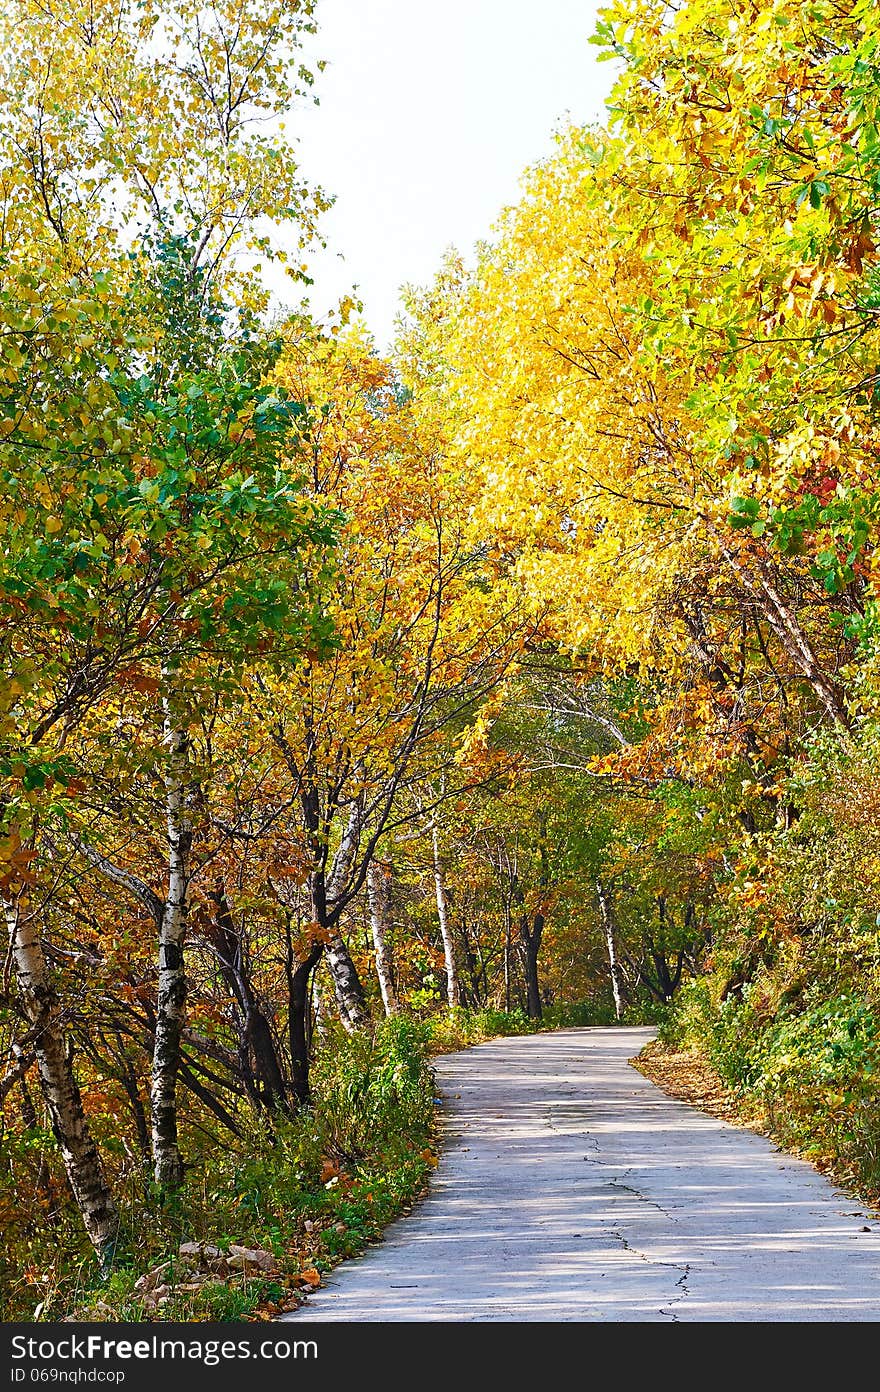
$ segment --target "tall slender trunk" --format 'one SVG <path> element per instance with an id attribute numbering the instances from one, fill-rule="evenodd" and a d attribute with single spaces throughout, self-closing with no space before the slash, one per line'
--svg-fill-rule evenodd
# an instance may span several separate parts
<path id="1" fill-rule="evenodd" d="M 503 965 L 504 987 L 505 1011 L 509 1013 L 511 1008 L 511 976 L 510 965 L 511 943 L 511 908 L 508 900 L 505 896 L 504 909 L 504 948 Z"/>
<path id="2" fill-rule="evenodd" d="M 392 958 L 388 935 L 390 925 L 391 869 L 374 860 L 369 864 L 367 882 L 371 932 L 375 955 L 376 970 L 386 1016 L 394 1015 L 399 1009 L 394 987 Z"/>
<path id="3" fill-rule="evenodd" d="M 432 820 L 431 831 L 434 882 L 439 924 L 445 959 L 448 1004 L 451 1010 L 460 1004 L 460 987 L 450 920 L 449 910 L 439 846 L 439 838 L 436 820 Z"/>
<path id="4" fill-rule="evenodd" d="M 235 923 L 222 880 L 218 882 L 210 896 L 215 906 L 212 928 L 212 937 L 222 978 L 235 1003 L 239 1029 L 239 1053 L 243 1080 L 253 1102 L 270 1110 L 287 1109 L 289 1102 L 288 1091 L 270 1023 L 253 988 L 249 963 L 241 933 Z"/>
<path id="5" fill-rule="evenodd" d="M 621 1020 L 624 1010 L 622 982 L 622 975 L 617 952 L 613 909 L 609 893 L 605 889 L 601 881 L 596 879 L 596 888 L 609 961 L 616 1020 Z"/>
<path id="6" fill-rule="evenodd" d="M 370 1014 L 362 982 L 338 926 L 339 908 L 334 909 L 334 901 L 339 900 L 345 890 L 357 852 L 361 827 L 359 806 L 354 805 L 326 880 L 321 874 L 312 878 L 312 909 L 315 920 L 325 932 L 326 940 L 324 953 L 332 979 L 338 1008 L 343 1026 L 350 1033 L 370 1027 Z"/>
<path id="7" fill-rule="evenodd" d="M 794 611 L 781 594 L 768 573 L 768 567 L 759 560 L 746 561 L 734 555 L 716 530 L 722 554 L 733 572 L 758 603 L 761 612 L 783 648 L 810 685 L 819 702 L 833 722 L 850 729 L 851 721 L 843 691 L 836 681 L 821 665 L 803 628 Z"/>
<path id="8" fill-rule="evenodd" d="M 166 804 L 169 863 L 168 891 L 159 931 L 158 987 L 151 1095 L 153 1165 L 156 1184 L 162 1192 L 174 1192 L 183 1181 L 183 1166 L 178 1139 L 176 1094 L 180 1060 L 180 1042 L 185 1013 L 186 981 L 184 960 L 189 864 L 192 841 L 192 832 L 188 814 L 189 780 L 189 753 L 187 735 L 175 725 L 167 700 L 165 714 L 165 740 L 168 750 L 166 781 Z"/>
<path id="9" fill-rule="evenodd" d="M 10 933 L 10 944 L 22 1005 L 32 1032 L 42 1091 L 70 1185 L 88 1236 L 105 1270 L 111 1264 L 117 1240 L 119 1224 L 117 1209 L 84 1113 L 81 1095 L 71 1066 L 61 1025 L 58 999 L 49 977 L 35 916 L 23 917 L 16 905 L 4 901 L 4 910 Z"/>
<path id="10" fill-rule="evenodd" d="M 321 942 L 313 943 L 305 959 L 295 964 L 290 936 L 288 935 L 287 973 L 288 993 L 288 1029 L 292 1087 L 297 1103 L 302 1106 L 310 1105 L 311 1097 L 309 1076 L 310 1068 L 310 1054 L 307 1021 L 310 1004 L 309 986 L 312 973 L 320 959 L 323 948 Z"/>
<path id="11" fill-rule="evenodd" d="M 526 989 L 526 1006 L 527 1014 L 530 1019 L 542 1019 L 542 1007 L 537 965 L 545 921 L 544 914 L 537 911 L 532 917 L 532 923 L 530 928 L 530 915 L 522 913 L 519 925 L 519 946 Z"/>

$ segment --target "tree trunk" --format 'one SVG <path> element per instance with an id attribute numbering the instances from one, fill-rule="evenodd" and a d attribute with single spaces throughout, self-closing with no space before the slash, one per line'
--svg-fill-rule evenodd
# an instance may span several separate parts
<path id="1" fill-rule="evenodd" d="M 399 1008 L 394 987 L 391 951 L 387 936 L 390 925 L 391 867 L 378 864 L 375 860 L 370 863 L 367 881 L 371 931 L 375 955 L 376 968 L 386 1017 L 396 1014 Z"/>
<path id="2" fill-rule="evenodd" d="M 310 989 L 314 1014 L 312 1032 L 322 1042 L 326 1040 L 329 1020 L 326 987 L 321 983 L 320 960 L 312 975 L 310 981 Z"/>
<path id="3" fill-rule="evenodd" d="M 292 1086 L 297 1103 L 302 1106 L 310 1105 L 311 1098 L 309 1077 L 310 1063 L 307 1017 L 310 1007 L 309 986 L 311 974 L 319 962 L 323 948 L 320 942 L 313 943 L 307 957 L 295 966 L 291 945 L 288 938 L 287 975 L 289 1003 L 288 1008 L 288 1025 Z"/>
<path id="4" fill-rule="evenodd" d="M 767 566 L 759 560 L 746 561 L 734 555 L 716 530 L 722 554 L 734 573 L 757 602 L 761 612 L 783 648 L 810 685 L 820 704 L 832 721 L 848 729 L 852 725 L 842 688 L 831 675 L 823 669 L 793 609 L 784 599 L 767 572 Z"/>
<path id="5" fill-rule="evenodd" d="M 615 1012 L 615 1017 L 618 1021 L 622 1018 L 624 1007 L 622 974 L 617 953 L 613 907 L 601 881 L 597 879 L 596 887 L 609 961 Z"/>
<path id="6" fill-rule="evenodd" d="M 452 1010 L 460 1004 L 460 988 L 446 892 L 440 855 L 438 830 L 436 821 L 431 822 L 431 832 L 434 884 L 440 931 L 444 953 L 446 972 L 448 1006 Z"/>
<path id="7" fill-rule="evenodd" d="M 643 959 L 640 975 L 643 982 L 661 1003 L 667 1004 L 672 1000 L 681 980 L 685 955 L 683 948 L 677 949 L 675 967 L 671 968 L 667 958 L 665 946 L 658 947 L 650 934 L 646 932 L 644 936 L 645 947 L 653 963 L 655 976 L 653 980 Z"/>
<path id="8" fill-rule="evenodd" d="M 165 738 L 168 749 L 168 767 L 166 777 L 166 802 L 169 861 L 168 891 L 159 932 L 158 985 L 151 1096 L 153 1165 L 155 1181 L 161 1192 L 172 1192 L 180 1187 L 184 1175 L 178 1140 L 176 1093 L 180 1059 L 180 1042 L 184 1019 L 186 992 L 184 957 L 189 862 L 192 834 L 188 814 L 188 742 L 186 734 L 174 726 L 166 701 Z"/>
<path id="9" fill-rule="evenodd" d="M 503 963 L 505 1011 L 509 1014 L 511 1007 L 511 974 L 510 965 L 511 943 L 511 912 L 509 904 L 505 898 L 504 911 L 504 948 Z"/>
<path id="10" fill-rule="evenodd" d="M 237 1007 L 243 1080 L 254 1102 L 270 1110 L 288 1108 L 288 1092 L 270 1023 L 255 994 L 240 930 L 236 926 L 222 882 L 218 882 L 210 897 L 215 905 L 213 924 L 213 943 L 224 982 Z"/>
<path id="11" fill-rule="evenodd" d="M 15 904 L 3 903 L 11 939 L 11 950 L 24 1011 L 32 1031 L 42 1091 L 73 1194 L 83 1219 L 87 1234 L 105 1270 L 111 1265 L 117 1241 L 119 1222 L 115 1203 L 84 1113 L 81 1096 L 68 1055 L 61 1027 L 59 1003 L 48 974 L 35 917 L 22 918 Z"/>
<path id="12" fill-rule="evenodd" d="M 338 930 L 331 930 L 325 948 L 325 954 L 330 972 L 342 1024 L 348 1033 L 352 1033 L 370 1026 L 370 1014 L 359 975 L 344 940 Z"/>
<path id="13" fill-rule="evenodd" d="M 519 927 L 519 946 L 526 991 L 526 1008 L 529 1019 L 541 1019 L 542 1011 L 537 964 L 545 921 L 543 913 L 537 911 L 533 916 L 531 929 L 529 925 L 529 915 L 525 913 L 521 915 Z"/>
<path id="14" fill-rule="evenodd" d="M 311 889 L 313 918 L 325 934 L 325 956 L 330 972 L 342 1024 L 349 1034 L 370 1026 L 370 1014 L 362 982 L 338 926 L 340 906 L 333 903 L 340 899 L 346 887 L 360 839 L 360 806 L 354 805 L 326 880 L 322 874 L 313 875 Z"/>

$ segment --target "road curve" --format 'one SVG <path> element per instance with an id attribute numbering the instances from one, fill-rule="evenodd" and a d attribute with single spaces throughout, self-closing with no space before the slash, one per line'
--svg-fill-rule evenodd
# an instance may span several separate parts
<path id="1" fill-rule="evenodd" d="M 780 1153 L 766 1138 L 729 1126 L 667 1096 L 627 1064 L 653 1033 L 639 1028 L 592 1028 L 501 1039 L 436 1059 L 443 1137 L 442 1159 L 428 1196 L 411 1215 L 390 1226 L 383 1242 L 338 1268 L 300 1310 L 282 1318 L 292 1321 L 867 1321 L 880 1319 L 880 1224 L 804 1162 Z"/>

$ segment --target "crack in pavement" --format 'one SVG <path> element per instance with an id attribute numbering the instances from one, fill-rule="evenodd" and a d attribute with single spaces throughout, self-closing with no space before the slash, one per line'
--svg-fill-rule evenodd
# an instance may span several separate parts
<path id="1" fill-rule="evenodd" d="M 679 1294 L 673 1297 L 664 1305 L 658 1307 L 658 1313 L 678 1323 L 678 1317 L 672 1306 L 679 1304 L 689 1296 L 688 1283 L 692 1263 L 671 1262 L 651 1256 L 636 1245 L 616 1225 L 609 1229 L 610 1235 L 622 1245 L 624 1249 L 649 1265 L 680 1273 L 674 1287 L 679 1290 Z M 677 1215 L 649 1196 L 634 1185 L 626 1182 L 624 1177 L 632 1174 L 632 1167 L 623 1170 L 623 1175 L 608 1179 L 609 1188 L 625 1191 L 639 1202 L 653 1208 L 674 1225 L 680 1223 Z"/>
<path id="2" fill-rule="evenodd" d="M 673 1286 L 681 1291 L 678 1296 L 674 1296 L 664 1305 L 658 1306 L 658 1314 L 678 1322 L 678 1317 L 671 1307 L 687 1298 L 690 1293 L 687 1286 L 691 1268 L 690 1263 L 680 1264 L 653 1257 L 634 1244 L 617 1228 L 609 1228 L 608 1233 L 611 1238 L 619 1242 L 623 1249 L 654 1269 L 659 1268 L 680 1273 Z"/>
<path id="3" fill-rule="evenodd" d="M 679 1219 L 674 1212 L 668 1209 L 655 1200 L 650 1198 L 637 1188 L 626 1183 L 623 1178 L 615 1178 L 608 1179 L 609 1186 L 625 1190 L 644 1203 L 653 1207 L 674 1223 L 678 1223 Z M 627 1169 L 622 1173 L 625 1175 L 633 1173 L 631 1169 Z"/>
<path id="4" fill-rule="evenodd" d="M 652 1257 L 629 1239 L 618 1225 L 604 1229 L 622 1248 L 650 1266 L 679 1274 L 674 1287 L 680 1292 L 657 1310 L 659 1314 L 677 1321 L 677 1316 L 671 1307 L 685 1299 L 688 1294 L 687 1283 L 691 1268 L 690 1263 L 678 1263 Z M 558 1108 L 549 1108 L 545 1120 L 547 1127 L 559 1134 L 574 1132 L 582 1146 L 586 1146 L 593 1153 L 582 1157 L 590 1165 L 603 1165 L 609 1163 L 603 1158 L 600 1138 L 588 1131 L 579 1132 L 563 1123 L 576 1121 L 575 1117 L 567 1115 Z M 679 1224 L 679 1218 L 674 1212 L 646 1194 L 635 1185 L 626 1182 L 626 1177 L 633 1173 L 631 1166 L 620 1174 L 606 1179 L 607 1186 L 613 1190 L 624 1191 L 638 1202 L 655 1210 L 672 1223 Z"/>
<path id="5" fill-rule="evenodd" d="M 680 1322 L 676 1313 L 671 1307 L 684 1301 L 690 1294 L 688 1287 L 688 1281 L 690 1276 L 691 1264 L 685 1262 L 683 1274 L 676 1283 L 680 1291 L 679 1295 L 669 1302 L 668 1306 L 660 1308 L 659 1313 L 670 1318 L 674 1322 Z"/>

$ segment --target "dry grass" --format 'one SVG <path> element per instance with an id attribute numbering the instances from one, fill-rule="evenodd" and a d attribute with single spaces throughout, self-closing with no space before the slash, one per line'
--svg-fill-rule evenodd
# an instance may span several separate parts
<path id="1" fill-rule="evenodd" d="M 737 1094 L 723 1082 L 705 1056 L 693 1051 L 676 1051 L 655 1040 L 650 1042 L 631 1063 L 638 1071 L 668 1094 L 728 1123 L 771 1137 L 778 1146 L 807 1160 L 834 1184 L 868 1209 L 871 1216 L 880 1219 L 880 1193 L 857 1183 L 849 1167 L 842 1164 L 838 1157 L 811 1149 L 809 1154 L 776 1132 L 765 1109 L 757 1101 Z"/>
<path id="2" fill-rule="evenodd" d="M 713 1067 L 703 1055 L 692 1051 L 675 1051 L 662 1044 L 658 1039 L 648 1043 L 632 1063 L 639 1072 L 671 1096 L 684 1101 L 717 1118 L 762 1133 L 767 1132 L 766 1117 L 754 1102 L 739 1096 L 724 1084 Z"/>

